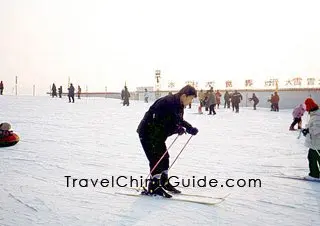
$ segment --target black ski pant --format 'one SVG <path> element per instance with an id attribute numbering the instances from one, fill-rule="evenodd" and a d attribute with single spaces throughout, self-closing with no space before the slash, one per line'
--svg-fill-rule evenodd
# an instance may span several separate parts
<path id="1" fill-rule="evenodd" d="M 224 106 L 225 109 L 226 107 L 227 105 L 227 108 L 230 108 L 230 101 L 225 101 Z"/>
<path id="2" fill-rule="evenodd" d="M 74 103 L 74 95 L 69 95 L 68 98 L 69 98 L 69 102 L 71 102 L 71 98 L 73 103 Z"/>
<path id="3" fill-rule="evenodd" d="M 310 148 L 308 153 L 309 169 L 310 171 L 309 176 L 317 178 L 320 178 L 320 173 L 318 163 L 320 166 L 320 158 L 319 154 L 320 154 L 319 150 L 316 151 L 316 150 Z"/>
<path id="4" fill-rule="evenodd" d="M 239 103 L 237 102 L 235 102 L 234 105 L 236 112 L 239 112 Z"/>
<path id="5" fill-rule="evenodd" d="M 258 105 L 259 101 L 256 102 L 255 101 L 253 106 L 254 110 L 256 110 L 256 106 Z"/>
<path id="6" fill-rule="evenodd" d="M 301 129 L 301 125 L 300 124 L 302 120 L 300 119 L 302 118 L 294 118 L 294 120 L 291 125 L 291 126 L 289 127 L 293 129 L 296 124 L 298 123 L 298 129 Z"/>
<path id="7" fill-rule="evenodd" d="M 127 98 L 125 98 L 123 102 L 123 106 L 127 105 L 128 107 L 129 105 L 129 99 Z"/>
<path id="8" fill-rule="evenodd" d="M 210 105 L 209 111 L 210 109 L 209 114 L 214 114 L 215 115 L 216 114 L 215 109 L 214 109 L 216 104 L 211 104 L 213 105 Z"/>
<path id="9" fill-rule="evenodd" d="M 141 143 L 147 158 L 149 161 L 150 172 L 154 167 L 163 155 L 167 150 L 166 146 L 165 141 L 160 141 L 152 138 L 148 136 L 139 136 L 140 140 Z M 168 152 L 167 152 L 158 165 L 151 174 L 152 176 L 157 174 L 161 174 L 164 171 L 169 169 L 169 156 Z"/>

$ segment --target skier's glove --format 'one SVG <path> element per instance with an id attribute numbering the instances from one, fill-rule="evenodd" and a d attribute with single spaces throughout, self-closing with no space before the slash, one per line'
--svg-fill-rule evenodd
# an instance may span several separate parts
<path id="1" fill-rule="evenodd" d="M 177 129 L 177 131 L 178 135 L 182 135 L 186 133 L 186 131 L 183 127 L 179 126 Z"/>
<path id="2" fill-rule="evenodd" d="M 302 129 L 302 131 L 301 131 L 304 136 L 306 136 L 309 132 L 309 128 L 305 128 L 307 129 Z"/>
<path id="3" fill-rule="evenodd" d="M 198 133 L 198 129 L 194 127 L 190 127 L 186 129 L 186 132 L 192 135 L 196 135 Z"/>

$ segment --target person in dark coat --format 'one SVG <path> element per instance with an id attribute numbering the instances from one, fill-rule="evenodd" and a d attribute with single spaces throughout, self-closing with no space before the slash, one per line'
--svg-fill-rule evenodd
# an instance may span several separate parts
<path id="1" fill-rule="evenodd" d="M 3 92 L 4 88 L 3 81 L 1 81 L 0 84 L 0 95 L 3 95 Z"/>
<path id="2" fill-rule="evenodd" d="M 214 90 L 210 90 L 208 96 L 207 102 L 206 104 L 208 105 L 206 105 L 209 109 L 209 115 L 214 114 L 212 115 L 216 115 L 215 108 L 217 102 L 216 100 L 216 96 L 214 92 L 212 91 Z"/>
<path id="3" fill-rule="evenodd" d="M 127 105 L 128 106 L 129 106 L 129 102 L 130 94 L 128 90 L 127 86 L 124 86 L 124 88 L 121 93 L 121 97 L 123 101 L 123 106 Z"/>
<path id="4" fill-rule="evenodd" d="M 72 83 L 71 83 L 69 88 L 68 89 L 68 93 L 69 103 L 71 103 L 71 99 L 72 99 L 72 103 L 74 103 L 75 88 L 74 87 Z"/>
<path id="5" fill-rule="evenodd" d="M 259 102 L 259 100 L 255 94 L 254 92 L 251 98 L 249 98 L 249 101 L 253 101 L 254 102 L 253 109 L 256 110 L 256 107 Z"/>
<path id="6" fill-rule="evenodd" d="M 56 86 L 53 82 L 52 89 L 52 97 L 56 97 L 55 96 L 57 97 L 57 91 Z"/>
<path id="7" fill-rule="evenodd" d="M 151 171 L 167 150 L 165 142 L 168 137 L 174 134 L 184 135 L 186 132 L 192 135 L 196 135 L 198 133 L 198 129 L 194 127 L 183 119 L 184 108 L 190 104 L 197 95 L 195 88 L 189 85 L 187 85 L 181 89 L 178 93 L 160 98 L 153 104 L 145 114 L 137 129 L 141 143 L 149 163 L 151 178 L 148 185 L 148 189 L 147 193 L 153 195 L 160 195 L 168 198 L 173 197 L 164 190 L 166 190 L 175 193 L 180 193 L 180 191 L 175 188 L 170 184 L 168 179 L 169 159 L 169 154 L 167 153 L 152 172 Z"/>
<path id="8" fill-rule="evenodd" d="M 226 93 L 224 95 L 224 102 L 225 100 L 224 104 L 224 108 L 226 108 L 227 105 L 227 108 L 230 108 L 230 95 L 228 91 L 226 91 Z"/>
<path id="9" fill-rule="evenodd" d="M 61 85 L 58 89 L 59 98 L 62 98 L 62 87 Z"/>
<path id="10" fill-rule="evenodd" d="M 235 98 L 234 93 L 230 93 L 230 97 L 232 110 L 233 112 L 235 109 Z"/>
<path id="11" fill-rule="evenodd" d="M 234 102 L 234 106 L 237 114 L 238 112 L 239 114 L 239 105 L 242 99 L 243 99 L 241 94 L 236 90 L 235 91 L 232 96 Z"/>

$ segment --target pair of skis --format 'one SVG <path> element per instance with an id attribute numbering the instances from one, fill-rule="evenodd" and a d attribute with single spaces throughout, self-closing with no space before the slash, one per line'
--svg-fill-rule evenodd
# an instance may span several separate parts
<path id="1" fill-rule="evenodd" d="M 167 198 L 160 196 L 156 196 L 148 195 L 141 193 L 141 190 L 136 188 L 126 187 L 132 191 L 130 192 L 115 192 L 115 194 L 133 197 L 137 197 L 162 198 L 166 200 L 176 201 L 193 203 L 205 205 L 210 206 L 216 205 L 224 201 L 230 194 L 225 195 L 221 196 L 209 196 L 194 194 L 188 194 L 184 193 L 176 194 L 171 198 Z"/>

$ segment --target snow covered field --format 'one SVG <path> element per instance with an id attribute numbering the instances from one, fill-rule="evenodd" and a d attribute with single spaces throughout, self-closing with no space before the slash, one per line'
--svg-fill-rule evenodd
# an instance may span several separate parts
<path id="1" fill-rule="evenodd" d="M 229 109 L 218 109 L 216 116 L 194 114 L 197 108 L 185 109 L 185 119 L 199 129 L 199 134 L 193 138 L 169 173 L 182 178 L 205 177 L 217 179 L 220 183 L 218 187 L 196 187 L 180 188 L 183 192 L 215 196 L 230 193 L 229 197 L 219 205 L 211 206 L 144 197 L 139 198 L 116 195 L 115 191 L 128 192 L 126 188 L 97 186 L 81 187 L 76 182 L 76 187 L 67 187 L 67 181 L 65 177 L 99 179 L 121 176 L 145 177 L 148 173 L 148 163 L 140 144 L 135 130 L 149 104 L 132 101 L 129 107 L 123 107 L 118 100 L 101 98 L 76 100 L 76 104 L 69 104 L 66 99 L 54 99 L 47 97 L 0 96 L 0 121 L 10 122 L 14 131 L 20 136 L 20 142 L 14 146 L 0 149 L 0 225 L 182 225 L 320 225 L 320 183 L 280 178 L 274 176 L 280 174 L 305 176 L 308 172 L 307 149 L 303 146 L 304 138 L 297 139 L 298 132 L 289 132 L 288 128 L 292 120 L 291 110 L 283 110 L 272 112 L 268 109 L 241 108 L 239 114 L 235 114 Z M 227 179 L 261 179 L 262 187 L 236 187 L 230 188 L 219 186 Z M 179 152 L 190 135 L 184 135 L 178 139 L 170 151 L 171 161 Z M 168 146 L 176 135 L 167 140 Z M 302 121 L 305 125 L 307 117 L 306 113 Z"/>

